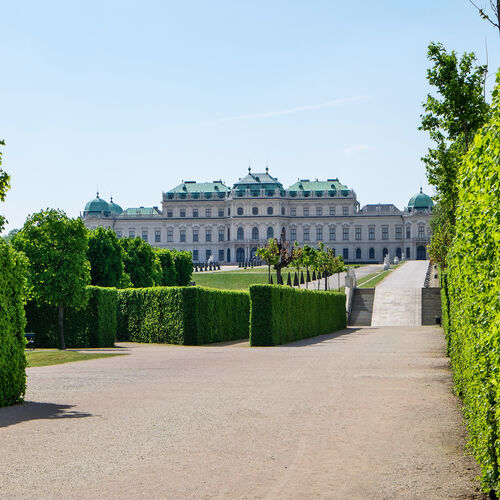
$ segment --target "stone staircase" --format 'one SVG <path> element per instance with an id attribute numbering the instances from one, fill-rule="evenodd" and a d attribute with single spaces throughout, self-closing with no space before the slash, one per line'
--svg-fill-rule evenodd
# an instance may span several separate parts
<path id="1" fill-rule="evenodd" d="M 365 288 L 366 289 L 356 288 L 354 291 L 348 325 L 353 326 L 370 326 L 371 324 L 374 299 L 375 293 L 375 289 Z"/>
<path id="2" fill-rule="evenodd" d="M 436 317 L 440 318 L 442 314 L 441 307 L 441 288 L 424 288 L 421 290 L 422 294 L 421 301 L 422 299 L 422 310 L 421 325 L 432 325 L 436 324 Z"/>

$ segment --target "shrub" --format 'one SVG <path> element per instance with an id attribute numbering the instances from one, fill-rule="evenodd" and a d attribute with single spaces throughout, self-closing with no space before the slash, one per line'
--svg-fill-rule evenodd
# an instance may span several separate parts
<path id="1" fill-rule="evenodd" d="M 11 246 L 0 240 L 0 291 L 0 406 L 7 406 L 21 401 L 24 397 L 26 386 L 26 376 L 25 372 L 26 362 L 24 351 L 25 344 L 24 335 L 25 317 L 23 305 L 25 281 L 25 276 L 27 265 L 24 255 L 14 250 Z"/>
<path id="2" fill-rule="evenodd" d="M 174 255 L 172 251 L 165 249 L 155 248 L 156 255 L 157 255 L 160 263 L 161 271 L 157 285 L 161 286 L 173 286 L 177 285 L 177 272 L 174 260 Z"/>
<path id="3" fill-rule="evenodd" d="M 299 290 L 287 287 L 275 285 L 251 285 L 250 290 L 250 345 L 255 346 L 265 346 L 285 344 L 305 338 L 333 332 L 346 327 L 345 295 L 343 293 L 305 290 Z"/>
<path id="4" fill-rule="evenodd" d="M 176 271 L 177 279 L 177 286 L 186 286 L 190 283 L 192 275 L 193 267 L 192 260 L 192 256 L 191 252 L 183 251 L 171 250 L 172 254 L 173 254 Z"/>
<path id="5" fill-rule="evenodd" d="M 113 347 L 116 334 L 118 297 L 116 288 L 105 288 L 88 286 L 86 290 L 88 298 L 87 304 L 80 309 L 68 308 L 64 318 L 64 323 L 66 335 L 66 346 L 74 348 L 97 347 Z M 29 301 L 26 306 L 27 331 L 32 331 L 36 333 L 35 341 L 37 347 L 58 347 L 58 316 L 56 307 Z"/>
<path id="6" fill-rule="evenodd" d="M 151 288 L 119 290 L 118 295 L 119 299 L 118 310 L 118 324 L 117 339 L 129 341 L 194 345 L 248 338 L 249 298 L 248 292 L 240 292 L 206 289 L 199 287 L 151 287 Z"/>

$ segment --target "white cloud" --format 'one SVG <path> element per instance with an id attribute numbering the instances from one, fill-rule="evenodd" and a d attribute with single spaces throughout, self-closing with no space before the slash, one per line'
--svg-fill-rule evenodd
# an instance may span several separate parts
<path id="1" fill-rule="evenodd" d="M 368 96 L 357 96 L 332 100 L 318 104 L 306 105 L 296 107 L 283 110 L 279 110 L 263 112 L 241 115 L 222 118 L 209 122 L 211 124 L 221 123 L 226 122 L 248 120 L 263 119 L 286 115 L 321 109 L 340 106 L 346 104 L 364 102 L 368 100 Z"/>
<path id="2" fill-rule="evenodd" d="M 352 146 L 344 149 L 344 153 L 346 156 L 350 156 L 357 153 L 369 150 L 371 148 L 367 145 L 363 144 L 357 144 Z"/>

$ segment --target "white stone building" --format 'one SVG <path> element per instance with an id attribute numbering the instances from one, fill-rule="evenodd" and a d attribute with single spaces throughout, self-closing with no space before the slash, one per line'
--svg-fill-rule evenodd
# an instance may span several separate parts
<path id="1" fill-rule="evenodd" d="M 327 248 L 331 248 L 347 262 L 381 262 L 387 253 L 392 261 L 395 256 L 411 259 L 426 259 L 430 234 L 429 221 L 433 207 L 432 199 L 421 191 L 412 197 L 403 211 L 391 204 L 364 205 L 361 209 L 355 192 L 335 179 L 323 181 L 303 179 L 286 188 L 268 173 L 252 173 L 249 167 L 248 174 L 230 188 L 221 181 L 207 182 L 184 181 L 168 192 L 163 192 L 162 207 L 142 207 L 122 210 L 120 206 L 97 197 L 86 204 L 82 217 L 87 228 L 101 226 L 112 228 L 119 237 L 141 237 L 154 246 L 192 251 L 193 262 L 203 262 L 210 258 L 221 263 L 233 263 L 252 258 L 258 247 L 265 245 L 269 238 L 284 235 L 287 241 L 316 246 L 322 240 Z"/>

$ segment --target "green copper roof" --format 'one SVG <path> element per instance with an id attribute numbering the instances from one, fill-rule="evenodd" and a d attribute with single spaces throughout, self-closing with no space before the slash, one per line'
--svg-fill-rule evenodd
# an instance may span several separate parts
<path id="1" fill-rule="evenodd" d="M 155 207 L 139 207 L 137 208 L 127 208 L 123 213 L 124 216 L 145 216 L 158 215 L 162 213 Z"/>
<path id="2" fill-rule="evenodd" d="M 251 173 L 251 167 L 248 168 L 249 173 L 244 177 L 234 184 L 234 189 L 248 189 L 274 189 L 283 187 L 281 183 L 275 178 L 270 175 L 267 168 L 265 173 Z"/>
<path id="3" fill-rule="evenodd" d="M 209 192 L 213 193 L 222 192 L 229 192 L 230 188 L 224 185 L 222 181 L 206 182 L 199 183 L 194 181 L 185 181 L 169 191 L 167 193 L 202 193 Z"/>
<path id="4" fill-rule="evenodd" d="M 114 203 L 112 197 L 109 204 L 109 209 L 112 215 L 119 215 L 123 213 L 123 210 L 118 204 Z"/>
<path id="5" fill-rule="evenodd" d="M 99 197 L 99 192 L 97 192 L 96 197 L 92 200 L 86 203 L 84 210 L 84 215 L 101 215 L 109 216 L 110 210 L 108 203 L 104 200 Z"/>
<path id="6" fill-rule="evenodd" d="M 298 181 L 289 187 L 287 191 L 337 191 L 342 192 L 349 191 L 349 188 L 339 182 L 338 178 L 333 179 L 329 179 L 326 181 L 321 181 L 317 180 L 311 181 L 308 179 L 303 179 Z"/>
<path id="7" fill-rule="evenodd" d="M 422 188 L 420 188 L 420 192 L 412 197 L 408 203 L 408 208 L 413 209 L 426 209 L 433 208 L 434 204 L 431 198 L 422 191 Z"/>

